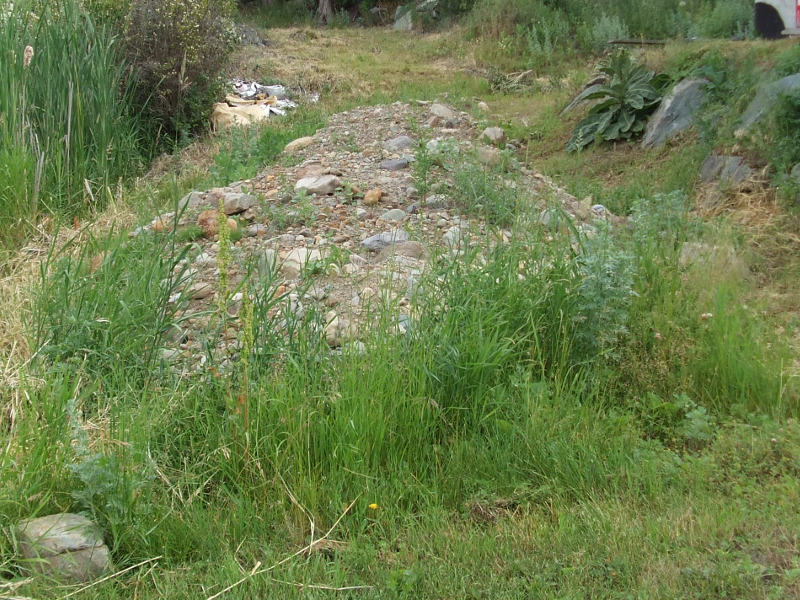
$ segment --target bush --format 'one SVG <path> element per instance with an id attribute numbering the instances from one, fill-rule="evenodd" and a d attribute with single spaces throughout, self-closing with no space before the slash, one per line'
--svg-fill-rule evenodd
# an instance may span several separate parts
<path id="1" fill-rule="evenodd" d="M 712 7 L 700 12 L 697 24 L 697 32 L 700 36 L 717 38 L 746 37 L 750 36 L 753 30 L 754 20 L 753 3 L 748 0 L 719 1 Z"/>
<path id="2" fill-rule="evenodd" d="M 588 24 L 583 28 L 582 37 L 584 41 L 584 46 L 590 50 L 597 53 L 601 52 L 608 47 L 608 42 L 617 39 L 623 39 L 629 37 L 629 32 L 628 28 L 617 16 L 613 15 L 609 16 L 604 13 L 597 21 L 590 25 Z"/>
<path id="3" fill-rule="evenodd" d="M 232 16 L 235 6 L 234 0 L 133 0 L 126 27 L 126 40 L 128 56 L 134 70 L 137 102 L 160 128 L 164 128 L 170 135 L 184 137 L 204 124 L 210 114 L 213 102 L 222 89 L 218 76 L 237 38 Z"/>

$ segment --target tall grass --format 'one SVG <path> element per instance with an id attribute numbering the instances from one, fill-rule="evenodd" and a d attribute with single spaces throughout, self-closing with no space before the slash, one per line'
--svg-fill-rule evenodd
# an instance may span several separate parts
<path id="1" fill-rule="evenodd" d="M 96 26 L 76 0 L 62 0 L 46 3 L 23 2 L 14 3 L 14 9 L 0 21 L 0 54 L 5 58 L 0 64 L 0 172 L 4 176 L 0 188 L 0 243 L 13 244 L 21 239 L 40 214 L 73 214 L 102 207 L 116 181 L 140 168 L 136 119 L 130 114 L 127 91 L 124 85 L 125 68 L 120 59 L 116 40 L 108 30 Z M 24 65 L 25 46 L 33 47 L 34 55 L 29 67 Z"/>

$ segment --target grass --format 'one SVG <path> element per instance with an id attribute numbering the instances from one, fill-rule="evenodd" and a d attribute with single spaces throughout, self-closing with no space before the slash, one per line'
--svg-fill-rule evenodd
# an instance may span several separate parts
<path id="1" fill-rule="evenodd" d="M 125 70 L 119 59 L 117 44 L 111 33 L 95 25 L 74 1 L 66 1 L 55 7 L 43 5 L 34 19 L 30 3 L 20 1 L 1 23 L 0 53 L 14 60 L 3 60 L 0 94 L 0 140 L 0 172 L 4 176 L 0 194 L 0 244 L 13 247 L 26 237 L 36 225 L 40 215 L 73 216 L 103 208 L 119 180 L 141 169 L 137 123 L 129 108 L 128 97 L 123 83 Z M 23 65 L 25 45 L 31 45 L 35 54 L 29 66 Z"/>
<path id="2" fill-rule="evenodd" d="M 0 385 L 0 577 L 12 584 L 26 578 L 25 565 L 15 558 L 13 525 L 21 518 L 63 510 L 84 510 L 100 523 L 118 568 L 135 568 L 76 595 L 83 598 L 329 597 L 337 587 L 341 596 L 375 598 L 627 598 L 792 597 L 798 595 L 798 381 L 791 368 L 794 298 L 773 299 L 767 291 L 778 282 L 791 287 L 796 260 L 785 248 L 770 255 L 769 269 L 757 262 L 765 234 L 790 241 L 790 221 L 775 216 L 764 231 L 737 225 L 735 204 L 727 223 L 692 213 L 695 173 L 712 142 L 690 135 L 661 150 L 642 152 L 628 146 L 602 147 L 568 157 L 562 149 L 572 125 L 555 117 L 570 88 L 551 93 L 492 92 L 485 77 L 465 72 L 470 60 L 447 58 L 448 35 L 419 36 L 410 47 L 405 36 L 387 32 L 271 29 L 269 35 L 291 59 L 269 71 L 252 49 L 244 50 L 239 65 L 323 93 L 318 105 L 246 133 L 235 131 L 187 152 L 192 161 L 166 160 L 162 171 L 183 168 L 131 196 L 142 220 L 171 205 L 188 189 L 250 176 L 278 157 L 287 140 L 314 132 L 332 111 L 387 99 L 433 99 L 447 90 L 454 105 L 471 110 L 476 95 L 490 103 L 490 115 L 475 112 L 479 125 L 501 123 L 528 147 L 509 159 L 510 172 L 486 170 L 464 154 L 452 170 L 462 212 L 512 230 L 511 242 L 490 247 L 489 237 L 459 254 L 433 253 L 412 303 L 407 335 L 393 335 L 392 304 L 375 307 L 374 324 L 363 334 L 364 351 L 330 352 L 314 314 L 302 322 L 275 311 L 278 280 L 270 271 L 247 265 L 254 318 L 243 320 L 252 354 L 225 366 L 212 352 L 198 374 L 178 375 L 159 359 L 163 334 L 177 318 L 171 297 L 180 281 L 179 263 L 188 233 L 137 236 L 92 229 L 63 247 L 64 231 L 44 258 L 31 298 L 26 338 L 18 321 L 7 319 L 36 358 Z M 541 229 L 526 213 L 526 196 L 511 188 L 515 159 L 551 176 L 580 198 L 587 194 L 632 221 L 618 232 Z M 733 249 L 736 265 L 726 262 L 726 251 L 688 265 L 681 257 L 685 241 Z M 36 578 L 13 593 L 44 598 L 64 595 L 54 582 Z M 433 191 L 440 170 L 430 162 L 416 168 Z M 289 335 L 277 334 L 274 324 L 286 318 Z M 775 313 L 785 316 L 783 333 L 775 332 Z M 778 206 L 764 203 L 757 210 L 777 214 Z"/>

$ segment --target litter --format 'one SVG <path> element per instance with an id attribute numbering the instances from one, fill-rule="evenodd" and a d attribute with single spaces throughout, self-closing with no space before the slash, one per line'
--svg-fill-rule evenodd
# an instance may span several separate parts
<path id="1" fill-rule="evenodd" d="M 296 108 L 297 104 L 288 99 L 288 94 L 284 86 L 280 85 L 265 86 L 257 83 L 238 80 L 234 80 L 230 82 L 234 93 L 226 95 L 225 101 L 214 104 L 211 120 L 214 129 L 218 131 L 234 126 L 244 126 L 265 120 L 274 114 L 282 116 L 286 114 L 286 109 Z"/>

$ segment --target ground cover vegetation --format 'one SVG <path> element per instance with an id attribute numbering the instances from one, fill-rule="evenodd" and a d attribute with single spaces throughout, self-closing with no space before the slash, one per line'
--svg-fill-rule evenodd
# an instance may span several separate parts
<path id="1" fill-rule="evenodd" d="M 800 591 L 798 312 L 798 223 L 791 169 L 798 161 L 798 97 L 788 94 L 748 138 L 736 137 L 737 120 L 758 83 L 800 71 L 796 43 L 711 40 L 638 50 L 627 67 L 674 81 L 697 74 L 707 78 L 709 100 L 695 129 L 662 148 L 642 150 L 625 136 L 611 136 L 576 152 L 565 151 L 587 109 L 558 114 L 592 74 L 611 37 L 749 36 L 751 8 L 747 2 L 508 2 L 489 0 L 443 2 L 441 19 L 451 28 L 422 36 L 367 28 L 314 28 L 315 4 L 285 1 L 242 10 L 211 2 L 198 30 L 177 18 L 160 24 L 151 11 L 178 10 L 175 2 L 62 2 L 0 10 L 2 87 L 0 91 L 0 224 L 5 248 L 0 355 L 0 597 L 146 598 L 358 597 L 371 598 L 624 598 L 795 597 Z M 281 280 L 274 270 L 251 263 L 242 282 L 230 288 L 225 260 L 219 259 L 220 303 L 209 316 L 219 332 L 231 326 L 226 303 L 238 291 L 248 299 L 238 317 L 241 358 L 230 367 L 217 362 L 209 345 L 204 369 L 191 376 L 175 374 L 158 350 L 180 322 L 190 247 L 185 230 L 129 238 L 127 227 L 175 206 L 183 193 L 251 177 L 269 163 L 294 160 L 281 152 L 287 142 L 315 132 L 332 113 L 365 104 L 442 99 L 506 130 L 517 144 L 492 168 L 447 146 L 437 159 L 419 139 L 413 169 L 420 192 L 440 192 L 443 171 L 454 178 L 459 211 L 489 224 L 481 245 L 434 253 L 413 297 L 407 333 L 396 336 L 389 300 L 374 303 L 375 325 L 357 347 L 333 353 L 324 340 L 322 315 L 295 316 L 278 310 Z M 17 557 L 14 524 L 23 517 L 67 510 L 86 513 L 100 524 L 118 569 L 132 570 L 79 592 L 30 573 Z M 190 141 L 216 92 L 219 73 L 244 74 L 319 93 L 321 99 L 274 123 Z M 519 166 L 539 169 L 579 199 L 587 197 L 629 220 L 626 227 L 579 228 L 553 204 L 546 221 L 517 194 Z M 709 151 L 735 148 L 761 170 L 753 190 L 723 190 L 725 201 L 709 204 L 697 173 Z M 272 46 L 242 48 L 224 63 L 234 17 L 259 27 L 301 25 L 264 31 Z M 366 25 L 373 3 L 336 5 L 342 26 L 357 17 Z M 156 153 L 177 143 L 182 148 L 137 182 Z M 25 243 L 41 250 L 35 258 L 15 250 Z M 687 260 L 687 248 L 707 248 L 701 259 Z M 507 244 L 493 244 L 499 229 L 512 233 Z M 475 96 L 490 104 L 490 114 L 475 109 Z M 219 239 L 222 258 L 237 240 Z M 192 71 L 210 55 L 209 72 Z M 35 52 L 26 66 L 25 45 Z"/>

